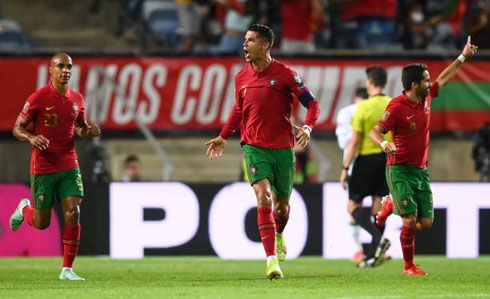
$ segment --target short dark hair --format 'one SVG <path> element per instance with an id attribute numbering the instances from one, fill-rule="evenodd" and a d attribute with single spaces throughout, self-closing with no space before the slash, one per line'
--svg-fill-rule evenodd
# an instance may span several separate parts
<path id="1" fill-rule="evenodd" d="M 253 31 L 258 33 L 260 38 L 261 38 L 270 44 L 271 49 L 274 42 L 274 35 L 273 31 L 269 26 L 255 23 L 256 24 L 252 24 L 248 27 L 247 31 Z"/>
<path id="2" fill-rule="evenodd" d="M 375 86 L 378 87 L 384 88 L 386 84 L 387 80 L 387 74 L 385 68 L 378 65 L 373 65 L 375 66 L 371 66 L 366 69 L 366 74 L 368 78 L 372 80 Z"/>
<path id="3" fill-rule="evenodd" d="M 402 69 L 402 84 L 405 91 L 409 91 L 411 88 L 412 82 L 419 83 L 422 81 L 422 76 L 424 72 L 424 71 L 429 70 L 428 69 L 427 65 L 418 63 L 414 63 L 406 66 Z"/>
<path id="4" fill-rule="evenodd" d="M 363 99 L 367 99 L 369 96 L 367 92 L 367 88 L 363 87 L 358 87 L 355 92 L 355 96 Z"/>
<path id="5" fill-rule="evenodd" d="M 125 167 L 128 163 L 135 162 L 140 162 L 140 160 L 138 156 L 133 154 L 131 154 L 127 156 L 124 163 Z"/>

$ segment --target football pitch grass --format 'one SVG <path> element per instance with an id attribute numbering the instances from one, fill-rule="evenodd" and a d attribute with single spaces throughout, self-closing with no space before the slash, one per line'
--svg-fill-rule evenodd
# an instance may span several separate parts
<path id="1" fill-rule="evenodd" d="M 199 298 L 376 298 L 448 298 L 477 297 L 490 298 L 490 256 L 474 259 L 447 259 L 443 257 L 416 257 L 416 260 L 430 275 L 406 277 L 402 274 L 402 260 L 391 260 L 377 268 L 359 269 L 349 260 L 326 260 L 319 257 L 305 257 L 280 263 L 286 279 L 271 281 L 264 278 L 265 262 L 256 260 L 221 260 L 215 257 L 148 257 L 141 260 L 112 260 L 106 257 L 78 257 L 75 266 L 76 273 L 88 280 L 84 281 L 61 281 L 57 280 L 60 270 L 61 258 L 0 258 L 0 298 L 171 298 L 176 297 Z"/>

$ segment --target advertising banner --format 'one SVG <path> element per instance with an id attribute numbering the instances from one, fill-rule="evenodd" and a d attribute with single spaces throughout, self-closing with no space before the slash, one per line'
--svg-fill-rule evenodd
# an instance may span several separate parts
<path id="1" fill-rule="evenodd" d="M 84 95 L 88 119 L 101 125 L 103 129 L 116 130 L 137 129 L 136 119 L 155 130 L 188 130 L 219 129 L 225 123 L 234 104 L 234 77 L 245 65 L 243 58 L 183 57 L 74 57 L 74 66 L 70 86 Z M 365 84 L 365 68 L 376 63 L 387 68 L 388 74 L 387 94 L 394 97 L 402 92 L 401 77 L 402 66 L 416 61 L 407 59 L 340 59 L 305 58 L 301 59 L 278 59 L 294 67 L 320 103 L 321 111 L 316 130 L 334 130 L 337 111 L 352 102 L 356 88 Z M 490 73 L 490 61 L 466 61 L 455 79 L 443 89 L 438 99 L 433 101 L 431 128 L 436 131 L 474 131 L 490 120 L 490 80 L 486 74 Z M 2 116 L 0 120 L 0 131 L 10 130 L 29 95 L 49 82 L 49 57 L 17 57 L 0 59 L 0 87 L 2 91 Z M 432 81 L 451 61 L 417 59 L 428 64 Z M 305 119 L 306 111 L 296 100 L 294 114 L 299 122 Z"/>
<path id="2" fill-rule="evenodd" d="M 256 200 L 253 190 L 248 183 L 235 183 L 227 185 L 188 185 L 174 182 L 170 183 L 111 183 L 110 188 L 110 256 L 114 258 L 141 258 L 148 255 L 204 255 L 211 254 L 226 259 L 260 259 L 265 257 L 257 226 Z M 452 258 L 472 258 L 489 253 L 489 218 L 484 216 L 490 209 L 490 202 L 482 195 L 490 193 L 490 184 L 466 183 L 434 183 L 432 187 L 434 196 L 435 221 L 431 230 L 417 233 L 416 254 L 440 254 Z M 292 194 L 290 219 L 284 233 L 288 251 L 288 258 L 293 259 L 301 255 L 321 255 L 327 259 L 350 258 L 357 250 L 353 240 L 350 225 L 350 216 L 346 213 L 347 195 L 338 182 L 312 185 L 296 186 Z M 387 254 L 400 259 L 402 254 L 399 242 L 401 220 L 399 216 L 393 215 L 388 218 L 385 235 L 393 243 Z M 370 236 L 362 230 L 361 241 L 368 244 L 371 240 Z M 370 205 L 366 198 L 365 205 Z"/>

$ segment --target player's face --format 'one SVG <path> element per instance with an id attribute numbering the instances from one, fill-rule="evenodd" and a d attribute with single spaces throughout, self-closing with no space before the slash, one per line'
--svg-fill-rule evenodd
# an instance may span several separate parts
<path id="1" fill-rule="evenodd" d="M 423 72 L 422 79 L 418 85 L 417 90 L 417 95 L 422 96 L 420 97 L 425 97 L 429 94 L 429 90 L 432 85 L 429 73 L 427 70 Z"/>
<path id="2" fill-rule="evenodd" d="M 254 62 L 258 60 L 263 56 L 267 49 L 267 44 L 260 38 L 258 33 L 254 31 L 247 31 L 243 45 L 244 55 L 246 62 Z"/>
<path id="3" fill-rule="evenodd" d="M 52 60 L 50 68 L 50 73 L 53 81 L 57 83 L 63 84 L 67 84 L 71 77 L 73 64 L 72 66 L 72 59 L 68 56 L 63 55 L 63 56 L 56 57 Z"/>
<path id="4" fill-rule="evenodd" d="M 141 166 L 140 162 L 135 161 L 131 161 L 126 164 L 124 170 L 126 175 L 129 179 L 131 181 L 139 181 L 141 177 Z"/>

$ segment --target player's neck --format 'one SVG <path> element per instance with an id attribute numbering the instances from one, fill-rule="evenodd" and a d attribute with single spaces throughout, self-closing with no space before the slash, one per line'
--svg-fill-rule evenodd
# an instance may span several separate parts
<path id="1" fill-rule="evenodd" d="M 63 84 L 52 81 L 51 83 L 56 91 L 61 95 L 64 95 L 66 92 L 68 88 L 68 84 Z"/>
<path id="2" fill-rule="evenodd" d="M 418 95 L 417 95 L 415 91 L 408 91 L 405 93 L 407 98 L 411 101 L 417 103 L 421 101 L 422 99 L 422 97 Z"/>
<path id="3" fill-rule="evenodd" d="M 369 97 L 372 97 L 380 95 L 384 95 L 384 88 L 380 87 L 376 87 L 374 86 L 370 88 L 367 89 Z"/>
<path id="4" fill-rule="evenodd" d="M 252 62 L 252 65 L 255 71 L 260 72 L 264 71 L 270 64 L 272 61 L 272 59 L 270 55 L 268 53 L 266 56 L 261 59 L 257 61 Z"/>

